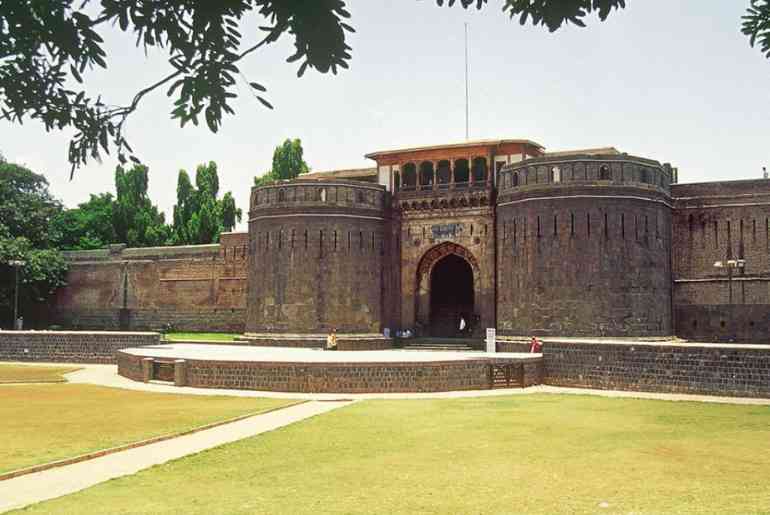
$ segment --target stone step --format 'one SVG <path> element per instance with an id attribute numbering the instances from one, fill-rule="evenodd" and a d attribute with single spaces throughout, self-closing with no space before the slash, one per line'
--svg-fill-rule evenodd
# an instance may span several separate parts
<path id="1" fill-rule="evenodd" d="M 441 345 L 419 344 L 404 345 L 405 350 L 439 351 L 471 351 L 475 350 L 471 347 L 466 345 Z"/>

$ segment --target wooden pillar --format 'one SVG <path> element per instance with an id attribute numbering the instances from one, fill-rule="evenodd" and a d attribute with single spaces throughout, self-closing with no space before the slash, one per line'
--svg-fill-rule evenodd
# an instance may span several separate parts
<path id="1" fill-rule="evenodd" d="M 438 187 L 437 163 L 437 162 L 433 161 L 432 160 L 433 168 L 433 188 L 435 191 Z"/>

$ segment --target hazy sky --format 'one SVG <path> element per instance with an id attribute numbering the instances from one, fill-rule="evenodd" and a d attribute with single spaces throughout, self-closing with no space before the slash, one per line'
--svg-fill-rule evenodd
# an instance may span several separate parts
<path id="1" fill-rule="evenodd" d="M 612 14 L 604 24 L 594 17 L 586 30 L 571 26 L 552 34 L 541 28 L 523 27 L 500 12 L 501 0 L 491 0 L 483 11 L 436 7 L 434 0 L 353 0 L 348 3 L 356 33 L 348 38 L 354 51 L 350 69 L 335 76 L 309 71 L 301 80 L 296 77 L 297 65 L 284 62 L 294 47 L 288 36 L 267 50 L 254 53 L 241 67 L 247 79 L 265 84 L 275 111 L 265 110 L 241 83 L 235 117 L 227 117 L 218 135 L 191 125 L 182 129 L 167 115 L 173 106 L 162 89 L 149 96 L 129 121 L 128 140 L 150 169 L 150 195 L 171 219 L 178 169 L 193 171 L 199 162 L 217 161 L 222 191 L 232 190 L 244 213 L 253 176 L 269 168 L 274 147 L 287 137 L 301 137 L 307 162 L 315 170 L 374 165 L 362 156 L 371 151 L 406 146 L 454 142 L 464 139 L 463 22 L 470 26 L 471 138 L 529 138 L 552 150 L 608 146 L 678 166 L 680 182 L 759 177 L 762 165 L 770 166 L 770 62 L 740 34 L 740 20 L 749 0 L 630 0 L 625 10 Z M 79 170 L 70 182 L 66 152 L 69 133 L 48 133 L 31 121 L 20 127 L 0 121 L 0 150 L 9 160 L 22 162 L 49 178 L 52 192 L 71 207 L 87 199 L 89 194 L 113 190 L 114 157 Z M 128 103 L 135 92 L 168 72 L 164 53 L 145 55 L 134 47 L 134 37 L 115 31 L 108 38 L 109 70 L 89 73 L 86 80 L 92 92 L 104 92 L 110 104 Z M 242 32 L 254 34 L 260 21 L 255 15 Z"/>

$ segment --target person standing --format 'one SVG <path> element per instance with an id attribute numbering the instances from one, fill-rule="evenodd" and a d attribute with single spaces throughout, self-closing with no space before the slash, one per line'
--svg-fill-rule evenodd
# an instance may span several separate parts
<path id="1" fill-rule="evenodd" d="M 530 353 L 541 353 L 542 351 L 542 343 L 537 339 L 538 338 L 534 336 L 531 338 Z"/>
<path id="2" fill-rule="evenodd" d="M 332 327 L 327 337 L 326 346 L 326 350 L 337 350 L 337 341 L 336 328 Z"/>

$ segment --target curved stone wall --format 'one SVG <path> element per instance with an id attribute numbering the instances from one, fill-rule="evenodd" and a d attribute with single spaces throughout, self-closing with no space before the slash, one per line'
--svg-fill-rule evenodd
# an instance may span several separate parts
<path id="1" fill-rule="evenodd" d="M 670 264 L 671 234 L 670 171 L 653 161 L 625 155 L 597 157 L 582 156 L 539 158 L 507 167 L 499 174 L 497 206 L 497 327 L 501 335 L 618 336 L 671 335 L 671 299 Z"/>
<path id="2" fill-rule="evenodd" d="M 290 183 L 283 183 L 252 189 L 249 228 L 249 253 L 246 333 L 326 333 L 332 326 L 345 333 L 379 333 L 383 327 L 384 265 L 389 251 L 387 222 L 389 197 L 383 186 L 351 181 L 294 180 Z"/>

